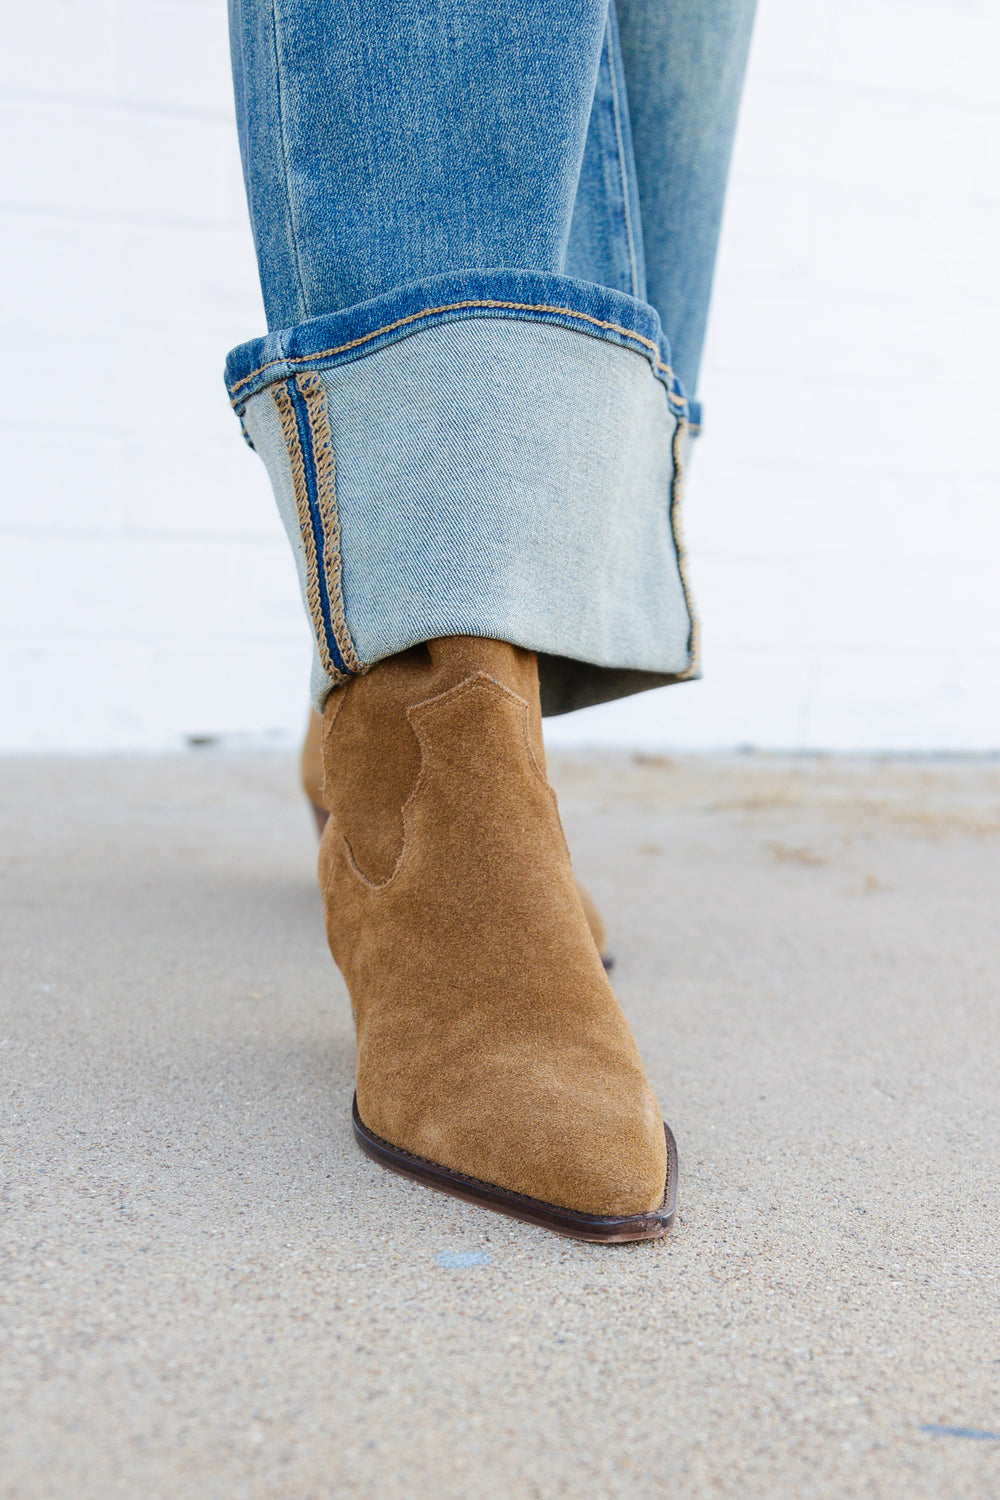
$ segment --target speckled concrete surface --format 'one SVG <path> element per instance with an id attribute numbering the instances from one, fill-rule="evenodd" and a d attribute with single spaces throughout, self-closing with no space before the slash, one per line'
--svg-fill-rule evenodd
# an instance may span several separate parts
<path id="1" fill-rule="evenodd" d="M 3 1350 L 0 1360 L 0 1492 L 6 1497 L 256 1497 L 891 1496 L 1000 1496 L 1000 1016 L 1000 767 L 772 760 L 561 759 L 554 770 L 579 871 L 601 903 L 619 959 L 615 982 L 681 1146 L 680 1220 L 666 1241 L 618 1249 L 574 1244 L 462 1205 L 383 1173 L 354 1149 L 348 1130 L 353 1045 L 346 997 L 323 948 L 311 831 L 288 758 L 206 752 L 171 759 L 2 761 Z"/>

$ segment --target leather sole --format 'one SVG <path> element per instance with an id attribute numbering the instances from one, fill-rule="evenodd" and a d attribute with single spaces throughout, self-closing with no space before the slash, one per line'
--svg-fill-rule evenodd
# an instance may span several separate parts
<path id="1" fill-rule="evenodd" d="M 310 805 L 316 824 L 318 833 L 321 838 L 329 817 L 328 811 L 310 800 Z M 608 972 L 614 967 L 615 959 L 613 954 L 606 952 L 600 955 L 603 967 Z"/>
<path id="2" fill-rule="evenodd" d="M 668 1159 L 667 1177 L 663 1202 L 657 1210 L 648 1214 L 620 1217 L 604 1217 L 580 1213 L 499 1188 L 410 1154 L 376 1136 L 364 1124 L 360 1117 L 355 1095 L 352 1108 L 354 1138 L 364 1153 L 388 1169 L 456 1197 L 572 1238 L 603 1243 L 619 1243 L 660 1238 L 669 1228 L 675 1216 L 678 1173 L 677 1145 L 669 1126 L 664 1125 Z"/>

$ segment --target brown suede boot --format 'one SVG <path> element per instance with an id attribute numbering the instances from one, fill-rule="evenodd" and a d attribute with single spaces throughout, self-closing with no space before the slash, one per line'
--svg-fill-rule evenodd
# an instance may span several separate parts
<path id="1" fill-rule="evenodd" d="M 672 1220 L 677 1161 L 626 1021 L 605 976 L 577 894 L 555 802 L 545 773 L 535 654 L 495 641 L 455 636 L 406 651 L 332 691 L 324 715 L 325 802 L 331 813 L 321 841 L 319 868 L 329 944 L 351 993 L 357 1031 L 356 1135 L 364 1149 L 390 1167 L 478 1202 L 581 1238 L 615 1240 L 657 1237 Z"/>
<path id="2" fill-rule="evenodd" d="M 311 806 L 319 834 L 322 835 L 329 814 L 323 797 L 323 757 L 322 752 L 323 718 L 315 709 L 311 709 L 300 756 L 300 774 L 303 790 Z M 614 957 L 608 950 L 605 927 L 595 903 L 584 887 L 577 882 L 577 890 L 585 916 L 605 969 L 610 971 L 614 964 Z"/>

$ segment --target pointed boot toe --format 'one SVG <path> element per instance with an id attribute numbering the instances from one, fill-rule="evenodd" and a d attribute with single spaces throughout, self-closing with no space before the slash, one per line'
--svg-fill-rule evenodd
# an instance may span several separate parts
<path id="1" fill-rule="evenodd" d="M 484 1090 L 471 1090 L 445 1108 L 431 1106 L 420 1113 L 382 1109 L 383 1091 L 358 1092 L 358 1113 L 363 1122 L 380 1121 L 372 1131 L 382 1139 L 404 1143 L 412 1156 L 463 1176 L 552 1207 L 595 1218 L 640 1218 L 658 1213 L 664 1202 L 668 1173 L 668 1149 L 662 1120 L 654 1100 L 628 1101 L 588 1098 L 530 1073 L 514 1079 L 499 1078 Z M 497 1096 L 506 1082 L 504 1111 L 497 1110 Z"/>

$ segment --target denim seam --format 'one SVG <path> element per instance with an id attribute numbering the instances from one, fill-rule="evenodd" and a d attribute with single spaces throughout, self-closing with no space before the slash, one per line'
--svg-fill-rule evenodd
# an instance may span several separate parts
<path id="1" fill-rule="evenodd" d="M 348 672 L 354 674 L 361 672 L 362 667 L 346 622 L 341 555 L 341 531 L 336 489 L 336 460 L 324 386 L 319 374 L 310 373 L 297 376 L 296 383 L 305 401 L 312 443 L 314 465 L 316 473 L 316 501 L 322 522 L 323 542 L 323 567 L 330 607 L 332 629 L 340 655 Z"/>
<path id="2" fill-rule="evenodd" d="M 427 318 L 449 312 L 472 308 L 495 309 L 541 313 L 571 317 L 601 329 L 616 332 L 640 344 L 653 353 L 656 367 L 672 380 L 675 378 L 671 367 L 661 360 L 656 343 L 642 335 L 621 325 L 601 320 L 571 308 L 540 304 L 485 300 L 470 300 L 429 308 L 387 324 L 367 334 L 338 346 L 306 355 L 285 357 L 267 362 L 230 386 L 231 394 L 250 383 L 269 369 L 284 366 L 310 363 L 331 358 L 359 347 L 387 333 Z M 677 406 L 683 404 L 673 392 L 667 389 L 668 399 Z M 230 400 L 234 408 L 241 404 L 238 397 Z"/>
<path id="3" fill-rule="evenodd" d="M 636 247 L 629 198 L 629 183 L 621 119 L 621 107 L 612 46 L 611 23 L 609 18 L 607 41 L 609 78 L 611 90 L 613 121 L 617 151 L 623 214 L 625 224 L 630 271 L 632 296 L 639 300 L 640 296 Z"/>
<path id="4" fill-rule="evenodd" d="M 283 176 L 284 180 L 289 232 L 294 255 L 295 270 L 302 313 L 308 319 L 309 311 L 302 274 L 301 252 L 297 236 L 291 195 L 289 188 L 288 145 L 286 135 L 281 83 L 282 69 L 278 38 L 278 24 L 276 0 L 271 0 L 272 39 L 275 68 L 275 94 L 281 143 Z"/>
<path id="5" fill-rule="evenodd" d="M 327 626 L 324 612 L 320 571 L 321 559 L 325 561 L 318 547 L 307 478 L 303 439 L 289 383 L 275 384 L 272 391 L 289 460 L 294 496 L 304 548 L 306 565 L 305 600 L 312 624 L 322 669 L 335 684 L 346 680 L 350 674 L 343 659 L 337 665 L 329 648 Z"/>
<path id="6" fill-rule="evenodd" d="M 695 608 L 687 570 L 687 554 L 682 525 L 681 506 L 684 472 L 683 442 L 688 430 L 688 424 L 683 418 L 676 423 L 672 441 L 672 475 L 670 495 L 670 522 L 681 586 L 690 622 L 688 646 L 689 662 L 687 668 L 676 676 L 675 681 L 681 681 L 698 677 L 700 669 L 700 622 Z"/>
<path id="7" fill-rule="evenodd" d="M 310 521 L 316 551 L 320 608 L 327 649 L 338 672 L 345 672 L 347 668 L 338 644 L 334 628 L 329 585 L 326 571 L 325 544 L 326 530 L 324 514 L 319 505 L 317 464 L 308 408 L 305 396 L 298 384 L 289 381 L 287 387 L 296 420 L 303 461 L 304 474 Z"/>

